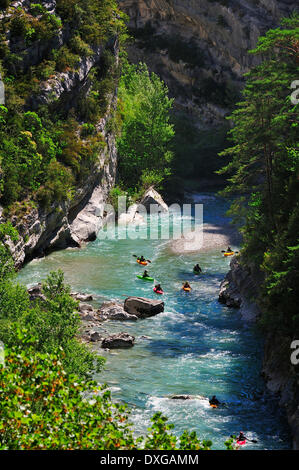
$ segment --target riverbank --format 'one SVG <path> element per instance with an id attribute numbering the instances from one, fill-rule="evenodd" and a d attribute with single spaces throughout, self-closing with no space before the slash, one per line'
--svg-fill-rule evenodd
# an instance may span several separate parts
<path id="1" fill-rule="evenodd" d="M 181 239 L 172 241 L 170 244 L 170 250 L 175 254 L 179 254 L 197 252 L 207 252 L 218 248 L 221 249 L 225 249 L 229 246 L 233 247 L 239 245 L 241 241 L 241 238 L 236 229 L 229 225 L 219 225 L 206 223 L 199 227 L 198 227 L 192 232 L 183 235 Z"/>
<path id="2" fill-rule="evenodd" d="M 292 340 L 276 332 L 266 334 L 263 353 L 262 374 L 267 387 L 279 400 L 279 405 L 285 410 L 292 436 L 294 450 L 299 450 L 299 390 L 298 375 L 295 370 L 290 361 L 291 350 L 290 345 Z M 253 272 L 247 267 L 241 265 L 236 257 L 231 260 L 230 269 L 221 285 L 219 296 L 219 301 L 231 308 L 232 307 L 239 309 L 241 315 L 244 320 L 257 323 L 262 316 L 262 312 L 254 299 L 257 299 L 260 285 L 263 280 L 263 273 L 259 272 Z"/>

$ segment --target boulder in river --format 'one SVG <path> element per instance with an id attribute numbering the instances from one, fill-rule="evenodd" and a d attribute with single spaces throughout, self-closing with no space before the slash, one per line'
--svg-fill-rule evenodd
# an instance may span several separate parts
<path id="1" fill-rule="evenodd" d="M 103 336 L 101 336 L 99 332 L 95 331 L 91 331 L 89 334 L 89 338 L 91 342 L 97 342 L 103 340 Z"/>
<path id="2" fill-rule="evenodd" d="M 78 310 L 80 317 L 82 321 L 97 323 L 102 321 L 101 317 L 100 316 L 98 310 L 95 310 L 92 305 L 86 303 L 80 302 L 79 305 Z"/>
<path id="3" fill-rule="evenodd" d="M 174 400 L 174 399 L 177 400 L 188 400 L 192 399 L 192 396 L 188 395 L 174 395 L 170 397 L 170 398 Z"/>
<path id="4" fill-rule="evenodd" d="M 104 302 L 98 311 L 100 316 L 102 320 L 106 320 L 127 321 L 135 321 L 139 318 L 135 315 L 133 315 L 125 311 L 123 306 L 115 302 Z"/>
<path id="5" fill-rule="evenodd" d="M 141 297 L 127 297 L 124 303 L 124 310 L 131 315 L 135 315 L 139 318 L 145 318 L 149 317 L 154 316 L 164 311 L 164 302 L 159 300 L 154 300 Z"/>
<path id="6" fill-rule="evenodd" d="M 105 349 L 107 349 L 129 348 L 134 346 L 135 338 L 134 336 L 130 335 L 127 333 L 122 332 L 110 336 L 105 338 L 102 342 L 101 347 Z"/>
<path id="7" fill-rule="evenodd" d="M 161 195 L 152 187 L 150 187 L 146 192 L 142 198 L 140 202 L 140 204 L 146 208 L 147 212 L 155 213 L 156 212 L 168 212 L 168 206 L 164 201 Z"/>

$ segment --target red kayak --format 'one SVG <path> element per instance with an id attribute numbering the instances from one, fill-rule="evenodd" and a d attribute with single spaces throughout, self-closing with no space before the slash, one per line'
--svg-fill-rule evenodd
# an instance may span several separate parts
<path id="1" fill-rule="evenodd" d="M 238 446 L 241 446 L 246 444 L 246 440 L 241 441 L 237 440 L 237 442 L 236 442 Z"/>
<path id="2" fill-rule="evenodd" d="M 159 290 L 154 287 L 153 290 L 153 291 L 158 294 L 162 294 L 165 293 L 161 290 Z"/>

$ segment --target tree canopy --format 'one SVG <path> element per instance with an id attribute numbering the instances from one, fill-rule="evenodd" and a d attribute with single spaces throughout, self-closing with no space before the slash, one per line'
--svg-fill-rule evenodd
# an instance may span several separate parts
<path id="1" fill-rule="evenodd" d="M 281 27 L 268 31 L 266 35 L 260 38 L 256 48 L 251 53 L 261 56 L 261 62 L 248 73 L 242 101 L 230 117 L 234 126 L 230 133 L 233 145 L 220 154 L 230 157 L 230 162 L 219 172 L 228 174 L 228 185 L 222 194 L 235 196 L 230 212 L 241 226 L 244 239 L 242 258 L 248 265 L 252 264 L 265 272 L 265 282 L 262 289 L 262 303 L 267 313 L 264 319 L 269 327 L 282 329 L 292 336 L 299 325 L 299 318 L 297 306 L 298 265 L 299 202 L 298 198 L 299 180 L 299 141 L 298 104 L 294 104 L 291 99 L 291 84 L 298 77 L 299 67 L 299 16 L 296 14 L 282 22 Z"/>

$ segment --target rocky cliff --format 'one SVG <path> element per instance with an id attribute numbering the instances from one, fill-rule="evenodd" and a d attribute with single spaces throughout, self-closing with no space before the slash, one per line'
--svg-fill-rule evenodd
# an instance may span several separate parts
<path id="1" fill-rule="evenodd" d="M 143 61 L 164 79 L 175 99 L 176 109 L 186 111 L 195 118 L 200 127 L 210 127 L 221 123 L 230 106 L 234 104 L 242 84 L 242 76 L 254 62 L 254 58 L 246 53 L 256 45 L 258 37 L 271 27 L 278 24 L 281 17 L 288 15 L 294 10 L 297 4 L 294 0 L 128 0 L 119 0 L 120 7 L 130 16 L 129 28 L 136 42 L 129 47 L 129 56 L 134 62 Z"/>
<path id="2" fill-rule="evenodd" d="M 72 118 L 79 100 L 84 104 L 93 91 L 93 81 L 95 74 L 106 79 L 107 67 L 104 60 L 108 50 L 113 69 L 117 69 L 119 49 L 117 37 L 113 36 L 99 44 L 84 44 L 78 37 L 78 33 L 72 19 L 61 22 L 57 8 L 58 2 L 54 1 L 39 2 L 40 6 L 25 0 L 11 3 L 10 8 L 0 14 L 2 25 L 8 25 L 0 39 L 6 39 L 0 44 L 5 68 L 4 75 L 15 74 L 16 82 L 30 73 L 32 77 L 32 87 L 23 100 L 25 110 L 36 111 L 47 108 L 49 113 L 58 112 L 67 119 Z M 22 214 L 8 215 L 0 208 L 0 222 L 4 222 L 9 217 L 21 236 L 16 244 L 10 243 L 12 253 L 18 268 L 25 262 L 50 250 L 65 248 L 69 246 L 79 246 L 82 242 L 94 239 L 103 222 L 104 216 L 104 204 L 115 181 L 117 158 L 114 132 L 109 129 L 109 123 L 115 111 L 117 94 L 117 81 L 105 96 L 105 110 L 97 121 L 93 123 L 93 141 L 99 140 L 99 150 L 86 176 L 75 183 L 72 196 L 58 201 L 51 201 L 50 205 L 45 206 L 35 201 L 26 201 L 27 209 Z M 51 26 L 55 20 L 55 32 L 50 34 L 42 29 L 43 38 L 30 39 L 37 21 L 47 21 Z M 74 67 L 64 63 L 68 54 L 70 59 L 75 55 L 70 49 L 74 36 L 78 44 L 75 46 L 85 51 L 76 55 L 77 61 Z M 56 54 L 60 52 L 60 66 L 47 74 L 47 67 L 54 67 Z M 77 129 L 84 129 L 88 124 L 80 117 L 75 116 Z M 37 70 L 45 79 L 38 80 L 34 74 Z M 17 31 L 12 32 L 12 24 Z M 11 18 L 15 18 L 14 23 L 10 22 Z M 78 132 L 74 131 L 74 140 Z M 83 147 L 86 142 L 82 139 Z"/>
<path id="3" fill-rule="evenodd" d="M 293 450 L 299 450 L 299 378 L 294 366 L 291 363 L 290 357 L 292 350 L 290 349 L 291 339 L 282 335 L 278 332 L 274 333 L 266 333 L 264 348 L 263 364 L 261 373 L 265 380 L 268 389 L 279 397 L 279 405 L 285 409 L 293 440 Z M 259 286 L 263 278 L 262 274 L 240 264 L 237 258 L 234 257 L 230 264 L 230 270 L 222 283 L 220 288 L 219 299 L 220 303 L 225 303 L 228 307 L 239 308 L 243 319 L 246 321 L 257 321 L 262 317 L 262 313 L 257 305 L 256 300 L 259 294 Z"/>
<path id="4" fill-rule="evenodd" d="M 97 126 L 104 132 L 107 145 L 104 151 L 99 154 L 97 162 L 92 172 L 82 186 L 76 188 L 76 192 L 73 199 L 57 203 L 53 203 L 50 208 L 35 207 L 22 217 L 15 216 L 11 219 L 13 224 L 19 232 L 19 238 L 15 245 L 10 241 L 11 252 L 14 258 L 16 267 L 20 267 L 27 261 L 44 255 L 49 251 L 71 247 L 80 247 L 83 242 L 95 240 L 97 234 L 104 222 L 104 206 L 110 190 L 113 186 L 115 181 L 117 161 L 117 155 L 114 136 L 104 131 L 107 119 L 103 119 Z M 0 223 L 6 219 L 0 217 Z"/>
<path id="5" fill-rule="evenodd" d="M 262 273 L 254 271 L 251 271 L 249 267 L 245 267 L 241 265 L 236 257 L 234 256 L 231 261 L 230 266 L 230 270 L 221 284 L 219 295 L 219 302 L 223 303 L 231 308 L 239 308 L 242 318 L 246 321 L 257 321 L 260 317 L 261 313 L 255 302 L 257 296 L 258 288 L 263 279 Z"/>

